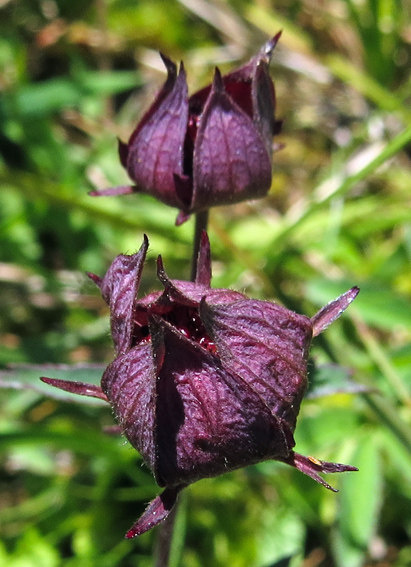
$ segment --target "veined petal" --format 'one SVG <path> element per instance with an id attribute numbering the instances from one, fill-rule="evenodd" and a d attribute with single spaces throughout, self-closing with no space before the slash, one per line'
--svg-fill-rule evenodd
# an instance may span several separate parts
<path id="1" fill-rule="evenodd" d="M 273 414 L 285 420 L 294 429 L 301 401 L 307 386 L 307 363 L 309 348 L 312 336 L 312 329 L 310 319 L 271 302 L 248 299 L 238 301 L 228 304 L 214 305 L 212 299 L 207 296 L 200 306 L 200 316 L 208 333 L 217 347 L 217 352 L 224 367 L 236 372 L 257 393 Z"/>
<path id="2" fill-rule="evenodd" d="M 271 159 L 273 151 L 273 137 L 279 130 L 279 124 L 275 119 L 275 94 L 274 85 L 268 71 L 269 61 L 263 59 L 258 62 L 253 79 L 252 86 L 253 120 L 260 133 L 265 144 L 267 152 Z"/>
<path id="3" fill-rule="evenodd" d="M 145 343 L 137 346 L 113 361 L 107 368 L 103 375 L 101 384 L 103 391 L 109 399 L 122 430 L 132 445 L 140 452 L 148 467 L 153 470 L 156 461 L 155 446 L 155 372 L 151 344 Z"/>
<path id="4" fill-rule="evenodd" d="M 147 112 L 132 135 L 128 144 L 127 157 L 122 147 L 122 161 L 126 162 L 127 171 L 141 192 L 149 193 L 167 204 L 181 208 L 182 204 L 177 195 L 175 187 L 174 175 L 183 175 L 183 152 L 188 120 L 188 93 L 185 72 L 182 64 L 178 76 L 176 76 L 176 65 L 166 57 L 162 56 L 168 72 L 168 78 L 156 100 Z"/>
<path id="5" fill-rule="evenodd" d="M 213 86 L 200 120 L 194 150 L 193 168 L 194 188 L 190 210 L 197 211 L 211 206 L 234 203 L 247 199 L 262 197 L 268 192 L 271 184 L 271 161 L 264 142 L 252 120 L 232 99 L 225 91 L 220 73 L 216 70 Z"/>
<path id="6" fill-rule="evenodd" d="M 130 255 L 121 255 L 117 256 L 111 265 L 103 279 L 90 273 L 89 276 L 93 279 L 100 289 L 103 297 L 109 306 L 111 315 L 111 331 L 116 350 L 118 355 L 126 352 L 131 346 L 133 325 L 134 307 L 137 300 L 137 295 L 142 271 L 148 247 L 148 239 L 144 234 L 144 240 L 140 249 L 136 254 Z"/>
<path id="7" fill-rule="evenodd" d="M 229 372 L 220 365 L 218 358 L 185 336 L 163 320 L 157 317 L 153 323 L 152 339 L 153 351 L 158 361 L 156 387 L 156 437 L 158 461 L 155 470 L 157 481 L 161 484 L 170 485 L 182 482 L 190 483 L 201 478 L 214 476 L 263 459 L 270 455 L 288 456 L 289 447 L 281 422 L 269 410 L 259 397 L 240 376 Z"/>

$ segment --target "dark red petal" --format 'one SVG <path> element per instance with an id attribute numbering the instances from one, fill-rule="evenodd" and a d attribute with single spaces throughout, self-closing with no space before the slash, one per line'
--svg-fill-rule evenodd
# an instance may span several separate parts
<path id="1" fill-rule="evenodd" d="M 160 361 L 157 367 L 156 440 L 158 460 L 156 467 L 156 477 L 159 484 L 169 485 L 192 482 L 204 477 L 215 476 L 236 468 L 279 455 L 286 456 L 289 451 L 288 440 L 280 422 L 269 410 L 261 399 L 238 375 L 228 372 L 221 367 L 217 358 L 185 336 L 163 320 L 154 317 L 151 326 L 154 357 Z"/>
<path id="2" fill-rule="evenodd" d="M 256 68 L 261 61 L 265 61 L 269 63 L 272 57 L 275 48 L 283 32 L 279 31 L 275 36 L 268 41 L 260 48 L 259 52 L 255 55 L 246 63 L 238 68 L 223 76 L 224 82 L 251 82 L 254 76 Z"/>
<path id="3" fill-rule="evenodd" d="M 81 395 L 98 398 L 108 402 L 109 401 L 104 393 L 100 387 L 96 385 L 80 382 L 63 380 L 59 379 L 55 379 L 44 377 L 40 377 L 40 380 L 52 386 L 71 393 Z"/>
<path id="4" fill-rule="evenodd" d="M 263 139 L 266 148 L 271 160 L 273 151 L 272 140 L 273 136 L 279 133 L 281 124 L 275 120 L 275 91 L 273 82 L 269 74 L 269 64 L 275 47 L 281 35 L 281 30 L 260 49 L 259 53 L 255 56 L 245 65 L 239 69 L 223 77 L 224 83 L 235 102 L 244 108 L 242 99 L 245 98 L 241 91 L 236 94 L 236 85 L 249 84 L 251 103 L 247 103 L 252 107 L 248 112 L 252 118 Z"/>
<path id="5" fill-rule="evenodd" d="M 166 519 L 174 505 L 177 499 L 178 494 L 186 485 L 181 485 L 176 487 L 167 488 L 149 504 L 145 511 L 138 521 L 134 523 L 131 529 L 127 532 L 125 537 L 128 539 L 141 535 Z"/>
<path id="6" fill-rule="evenodd" d="M 352 471 L 358 471 L 358 468 L 348 465 L 337 463 L 322 461 L 312 457 L 306 457 L 292 451 L 287 459 L 278 459 L 296 468 L 316 481 L 334 492 L 339 492 L 326 482 L 324 480 L 318 473 L 334 473 Z"/>
<path id="7" fill-rule="evenodd" d="M 354 287 L 326 305 L 315 315 L 311 319 L 313 330 L 313 336 L 316 336 L 323 331 L 345 311 L 350 304 L 356 297 L 360 290 L 358 287 Z"/>
<path id="8" fill-rule="evenodd" d="M 219 356 L 224 366 L 240 375 L 261 398 L 273 414 L 287 421 L 293 431 L 301 402 L 307 386 L 307 358 L 312 335 L 310 320 L 306 317 L 295 313 L 273 303 L 248 299 L 237 301 L 227 305 L 213 305 L 211 297 L 207 296 L 200 306 L 200 316 L 208 333 L 216 345 Z"/>
<path id="9" fill-rule="evenodd" d="M 103 375 L 101 384 L 104 392 L 112 405 L 114 412 L 123 432 L 131 443 L 141 454 L 148 467 L 153 471 L 155 464 L 156 454 L 155 447 L 155 372 L 150 343 L 144 343 L 137 346 L 118 358 L 109 365 Z"/>
<path id="10" fill-rule="evenodd" d="M 103 297 L 110 307 L 111 317 L 111 331 L 117 354 L 125 353 L 131 346 L 133 326 L 134 307 L 137 299 L 137 294 L 144 262 L 148 247 L 148 239 L 144 234 L 144 241 L 139 251 L 135 254 L 129 256 L 125 255 L 120 255 L 116 257 L 100 284 L 100 289 Z"/>
<path id="11" fill-rule="evenodd" d="M 190 210 L 194 212 L 211 206 L 234 203 L 247 199 L 262 197 L 268 192 L 271 182 L 271 160 L 262 137 L 251 119 L 231 98 L 224 90 L 220 74 L 216 69 L 213 87 L 201 118 L 194 149 L 194 187 L 193 198 Z"/>
<path id="12" fill-rule="evenodd" d="M 270 40 L 263 45 L 258 54 L 254 56 L 245 64 L 227 74 L 223 75 L 222 79 L 227 91 L 239 106 L 251 116 L 250 100 L 240 100 L 243 98 L 251 99 L 250 93 L 251 85 L 257 67 L 260 61 L 264 61 L 268 64 L 272 56 L 274 49 L 278 42 L 282 32 L 280 31 Z M 211 84 L 196 92 L 189 98 L 190 107 L 195 115 L 200 115 L 208 97 L 211 89 Z"/>
<path id="13" fill-rule="evenodd" d="M 168 78 L 152 107 L 147 112 L 131 137 L 128 145 L 127 168 L 128 173 L 140 191 L 151 194 L 169 205 L 185 208 L 176 193 L 174 175 L 183 175 L 183 150 L 188 120 L 188 96 L 185 72 L 182 65 L 177 78 L 175 64 L 163 56 L 164 61 L 168 71 Z"/>

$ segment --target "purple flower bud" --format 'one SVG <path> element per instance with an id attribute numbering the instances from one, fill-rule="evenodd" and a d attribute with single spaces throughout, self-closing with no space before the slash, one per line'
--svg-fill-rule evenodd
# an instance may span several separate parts
<path id="1" fill-rule="evenodd" d="M 257 55 L 239 69 L 224 76 L 216 69 L 213 83 L 189 97 L 184 67 L 182 63 L 178 74 L 176 65 L 166 57 L 161 55 L 168 73 L 167 79 L 154 102 L 135 129 L 127 144 L 119 142 L 120 160 L 136 186 L 122 186 L 100 191 L 92 191 L 92 195 L 114 195 L 138 192 L 151 194 L 166 204 L 181 209 L 176 222 L 180 224 L 189 218 L 190 214 L 206 210 L 212 206 L 229 204 L 265 196 L 271 186 L 272 142 L 273 135 L 279 131 L 280 123 L 274 120 L 275 96 L 273 83 L 269 75 L 268 69 L 273 50 L 280 36 L 280 31 L 273 39 L 265 44 Z"/>
<path id="2" fill-rule="evenodd" d="M 182 488 L 202 478 L 216 476 L 234 469 L 269 459 L 275 459 L 291 465 L 333 490 L 318 474 L 357 470 L 351 466 L 321 461 L 295 453 L 293 434 L 302 399 L 307 387 L 307 362 L 311 340 L 339 316 L 355 298 L 359 290 L 356 286 L 326 306 L 310 319 L 271 302 L 250 299 L 238 292 L 226 289 L 210 289 L 211 265 L 208 239 L 204 232 L 200 248 L 196 281 L 169 280 L 159 256 L 157 271 L 163 290 L 138 299 L 137 294 L 148 243 L 146 237 L 138 253 L 130 256 L 121 255 L 116 258 L 103 279 L 91 275 L 109 306 L 111 314 L 111 330 L 117 355 L 102 376 L 101 389 L 86 384 L 44 379 L 50 384 L 69 391 L 105 399 L 111 404 L 122 430 L 130 442 L 140 453 L 164 492 L 154 500 L 126 536 L 139 535 L 165 519 Z"/>

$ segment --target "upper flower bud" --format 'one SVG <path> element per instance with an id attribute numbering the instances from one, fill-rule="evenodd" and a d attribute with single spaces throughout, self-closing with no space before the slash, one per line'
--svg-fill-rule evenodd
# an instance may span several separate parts
<path id="1" fill-rule="evenodd" d="M 279 122 L 274 121 L 275 97 L 274 86 L 269 74 L 269 63 L 275 46 L 280 36 L 280 31 L 246 64 L 223 77 L 216 68 L 213 83 L 189 97 L 184 67 L 182 63 L 179 70 L 171 60 L 162 55 L 168 74 L 167 79 L 152 105 L 145 114 L 127 143 L 119 142 L 120 160 L 135 185 L 117 187 L 101 191 L 92 191 L 91 195 L 114 195 L 138 192 L 151 194 L 166 204 L 180 209 L 176 223 L 181 224 L 192 214 L 205 210 L 213 206 L 236 203 L 248 199 L 260 198 L 266 195 L 271 185 L 272 170 L 272 137 L 279 129 Z"/>
<path id="2" fill-rule="evenodd" d="M 145 532 L 167 516 L 182 488 L 202 478 L 215 476 L 243 466 L 269 459 L 277 459 L 297 468 L 325 486 L 331 488 L 318 474 L 356 469 L 347 465 L 325 462 L 295 453 L 293 435 L 301 402 L 307 386 L 307 361 L 312 337 L 318 335 L 345 310 L 358 293 L 358 288 L 353 288 L 322 309 L 312 318 L 297 314 L 275 303 L 250 299 L 238 292 L 226 289 L 210 289 L 211 265 L 208 238 L 203 233 L 195 282 L 169 280 L 159 256 L 157 272 L 163 289 L 138 300 L 137 294 L 148 243 L 146 238 L 138 253 L 130 256 L 119 255 L 103 278 L 91 275 L 109 306 L 111 314 L 111 329 L 117 357 L 107 368 L 102 378 L 101 389 L 85 384 L 46 379 L 48 383 L 66 390 L 105 399 L 111 404 L 123 432 L 153 472 L 158 484 L 167 488 L 149 506 L 126 536 L 131 537 Z"/>

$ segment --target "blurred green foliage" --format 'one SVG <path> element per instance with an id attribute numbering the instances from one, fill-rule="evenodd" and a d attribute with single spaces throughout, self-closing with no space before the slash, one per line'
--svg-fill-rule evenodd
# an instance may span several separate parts
<path id="1" fill-rule="evenodd" d="M 0 5 L 0 364 L 81 364 L 81 373 L 98 380 L 99 368 L 83 364 L 107 363 L 112 357 L 106 308 L 84 271 L 103 274 L 115 254 L 137 250 L 145 231 L 152 245 L 142 284 L 143 294 L 155 287 L 154 257 L 161 252 L 170 277 L 189 278 L 192 220 L 178 229 L 173 225 L 176 213 L 144 195 L 92 200 L 87 191 L 119 184 L 127 179 L 118 161 L 116 136 L 125 140 L 165 77 L 157 51 L 185 62 L 192 91 L 208 82 L 216 63 L 224 72 L 245 60 L 281 27 L 284 31 L 271 66 L 277 90 L 278 117 L 284 119 L 283 133 L 275 140 L 286 146 L 275 155 L 273 185 L 267 199 L 211 211 L 210 226 L 215 287 L 234 287 L 258 298 L 275 299 L 307 316 L 354 284 L 363 291 L 344 316 L 316 340 L 312 355 L 317 367 L 326 364 L 326 388 L 304 402 L 296 433 L 297 451 L 358 466 L 361 471 L 330 479 L 341 490 L 337 496 L 280 463 L 268 462 L 193 485 L 180 506 L 171 559 L 171 567 L 312 567 L 409 566 L 411 562 L 411 139 L 411 5 L 405 0 L 226 0 L 97 0 L 87 3 L 76 0 L 4 0 Z M 56 400 L 37 390 L 37 378 L 47 370 L 20 368 L 0 378 L 0 383 L 21 388 L 2 390 L 0 413 L 0 564 L 10 567 L 154 567 L 155 531 L 126 542 L 123 535 L 158 490 L 133 449 L 101 430 L 114 422 L 106 407 Z M 362 394 L 337 391 L 343 377 L 350 375 L 350 383 L 373 389 Z"/>

